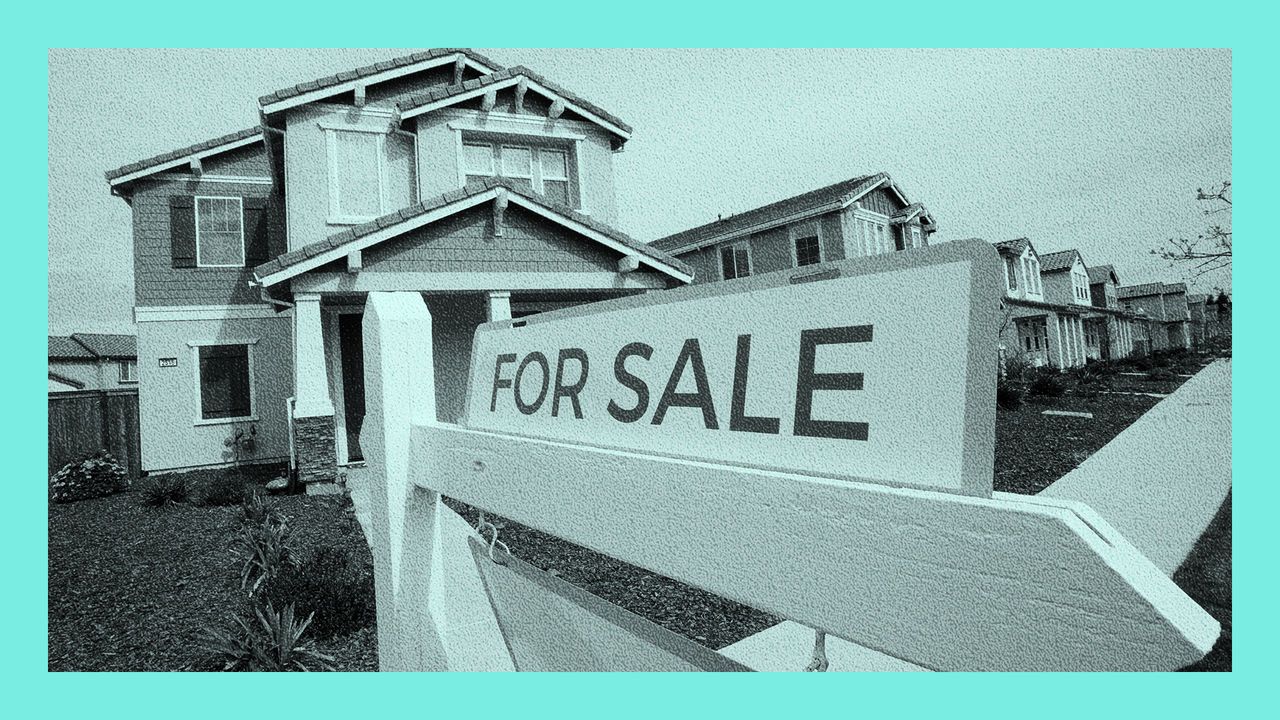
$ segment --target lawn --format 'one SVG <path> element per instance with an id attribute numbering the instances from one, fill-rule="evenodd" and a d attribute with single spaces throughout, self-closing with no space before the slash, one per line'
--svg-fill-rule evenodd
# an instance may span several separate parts
<path id="1" fill-rule="evenodd" d="M 200 657 L 191 640 L 204 625 L 223 623 L 241 601 L 234 544 L 239 525 L 239 509 L 182 505 L 160 510 L 141 509 L 137 492 L 49 507 L 49 670 L 180 670 Z M 777 618 L 509 521 L 497 519 L 503 539 L 518 557 L 710 648 L 722 648 L 777 623 Z M 1069 381 L 1066 394 L 1056 398 L 1031 398 L 1016 410 L 1000 410 L 997 415 L 995 489 L 1032 495 L 1064 475 L 1160 401 L 1155 397 L 1118 392 L 1086 397 L 1074 394 Z M 1196 669 L 1230 669 L 1230 500 L 1174 580 L 1224 623 L 1224 640 Z M 360 553 L 361 562 L 372 564 L 365 541 L 350 509 L 335 496 L 290 496 L 277 499 L 279 509 L 296 532 L 295 544 L 300 551 L 323 545 L 344 545 Z M 375 631 L 370 627 L 316 644 L 335 659 L 339 670 L 372 670 L 377 668 Z M 1143 378 L 1134 379 L 1141 392 L 1171 392 L 1187 378 L 1162 380 L 1157 391 Z M 1093 419 L 1044 415 L 1043 410 L 1090 412 Z M 475 513 L 470 507 L 449 501 L 453 507 L 474 523 Z M 1124 377 L 1110 385 L 1114 391 L 1129 387 Z"/>

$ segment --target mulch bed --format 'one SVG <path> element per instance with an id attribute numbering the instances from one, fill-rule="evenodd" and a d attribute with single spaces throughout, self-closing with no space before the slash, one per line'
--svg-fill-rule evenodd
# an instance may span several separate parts
<path id="1" fill-rule="evenodd" d="M 158 511 L 139 508 L 135 492 L 50 508 L 49 588 L 50 670 L 180 670 L 196 658 L 189 639 L 205 624 L 223 622 L 239 603 L 238 562 L 231 550 L 238 527 L 238 509 L 183 506 Z M 505 519 L 492 517 L 515 556 L 708 647 L 719 649 L 776 624 L 780 619 Z M 1000 410 L 997 415 L 995 490 L 1034 495 L 1071 470 L 1157 403 L 1157 397 L 1109 394 L 1088 398 L 1070 392 L 1059 398 L 1030 400 L 1017 410 Z M 1223 622 L 1224 638 L 1209 656 L 1191 669 L 1230 669 L 1230 497 L 1224 510 L 1174 580 Z M 340 543 L 358 550 L 371 563 L 361 530 L 339 497 L 281 497 L 279 507 L 295 531 L 295 545 L 303 552 L 318 545 Z M 322 651 L 334 657 L 339 670 L 377 670 L 376 631 L 372 627 L 318 644 Z M 1156 389 L 1145 379 L 1133 378 L 1139 392 L 1170 392 L 1186 380 L 1181 377 Z M 1045 409 L 1091 412 L 1094 419 L 1042 415 Z M 475 509 L 448 499 L 448 503 L 474 524 Z M 1112 389 L 1121 390 L 1129 385 L 1113 378 Z"/>
<path id="2" fill-rule="evenodd" d="M 145 509 L 139 506 L 139 492 L 132 491 L 105 498 L 49 507 L 49 670 L 101 671 L 180 670 L 200 657 L 194 642 L 203 626 L 224 626 L 240 606 L 239 561 L 233 549 L 239 530 L 239 508 L 180 505 L 162 509 Z M 321 544 L 343 544 L 372 562 L 365 540 L 353 516 L 336 497 L 289 496 L 277 499 L 278 507 L 294 532 L 294 547 L 303 554 Z M 376 670 L 376 644 L 371 631 L 365 630 L 316 644 L 320 650 L 338 659 L 338 670 Z"/>

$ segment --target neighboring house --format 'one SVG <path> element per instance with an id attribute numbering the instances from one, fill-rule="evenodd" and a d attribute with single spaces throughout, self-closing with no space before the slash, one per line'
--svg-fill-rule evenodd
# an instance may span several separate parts
<path id="1" fill-rule="evenodd" d="M 1211 294 L 1187 295 L 1191 341 L 1194 347 L 1202 347 L 1211 340 L 1230 334 L 1230 302 L 1226 295 L 1219 296 Z"/>
<path id="2" fill-rule="evenodd" d="M 688 283 L 694 276 L 688 265 L 617 230 L 612 156 L 624 147 L 633 131 L 626 123 L 584 98 L 523 67 L 504 68 L 467 49 L 423 52 L 286 88 L 258 99 L 260 125 L 107 172 L 110 189 L 132 206 L 139 355 L 143 469 L 151 472 L 225 463 L 224 441 L 238 429 L 257 429 L 255 461 L 294 459 L 303 482 L 332 481 L 339 465 L 360 461 L 359 435 L 364 414 L 361 314 L 369 291 L 422 292 L 433 317 L 437 416 L 455 422 L 462 411 L 473 329 L 482 322 Z"/>
<path id="3" fill-rule="evenodd" d="M 1028 238 L 993 243 L 1004 262 L 1006 287 L 1000 333 L 1000 346 L 1003 359 L 1020 355 L 1033 366 L 1049 366 L 1061 369 L 1082 365 L 1087 361 L 1083 319 L 1089 304 L 1087 274 L 1078 252 L 1074 250 L 1040 256 Z M 1079 290 L 1082 285 L 1085 291 L 1083 297 Z"/>
<path id="4" fill-rule="evenodd" d="M 130 389 L 137 387 L 137 365 L 136 338 L 132 335 L 76 333 L 69 336 L 48 336 L 49 393 L 89 390 Z"/>
<path id="5" fill-rule="evenodd" d="M 1150 320 L 1150 351 L 1173 348 L 1186 348 L 1190 346 L 1190 314 L 1187 302 L 1186 286 L 1182 283 L 1167 284 L 1158 282 L 1119 287 L 1117 291 L 1118 298 L 1124 308 L 1132 312 L 1140 312 Z"/>
<path id="6" fill-rule="evenodd" d="M 1119 275 L 1111 264 L 1090 266 L 1087 271 L 1092 308 L 1084 319 L 1087 353 L 1090 358 L 1102 360 L 1122 359 L 1133 354 L 1135 346 L 1133 316 L 1121 307 L 1118 296 Z"/>
<path id="7" fill-rule="evenodd" d="M 925 206 L 911 202 L 887 174 L 877 173 L 844 181 L 724 218 L 653 241 L 650 245 L 684 260 L 692 267 L 696 283 L 722 281 L 807 265 L 928 246 L 928 237 L 938 228 Z"/>

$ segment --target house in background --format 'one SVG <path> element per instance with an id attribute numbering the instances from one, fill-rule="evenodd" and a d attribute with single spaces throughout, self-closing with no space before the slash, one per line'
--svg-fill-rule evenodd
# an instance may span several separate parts
<path id="1" fill-rule="evenodd" d="M 1134 327 L 1132 315 L 1121 307 L 1118 296 L 1119 276 L 1111 264 L 1092 266 L 1088 268 L 1089 291 L 1092 307 L 1084 319 L 1087 355 L 1092 359 L 1107 360 L 1126 358 L 1134 352 Z"/>
<path id="2" fill-rule="evenodd" d="M 938 227 L 924 205 L 911 202 L 888 174 L 881 173 L 854 178 L 724 218 L 653 241 L 651 246 L 686 261 L 692 268 L 696 283 L 722 281 L 807 265 L 928 246 L 928 238 Z"/>
<path id="3" fill-rule="evenodd" d="M 1188 348 L 1190 343 L 1190 314 L 1187 302 L 1186 286 L 1182 283 L 1167 284 L 1160 282 L 1118 287 L 1117 295 L 1123 307 L 1132 312 L 1140 312 L 1150 321 L 1150 351 L 1174 348 Z"/>
<path id="4" fill-rule="evenodd" d="M 1086 354 L 1082 319 L 1087 301 L 1077 297 L 1075 279 L 1069 276 L 1059 277 L 1056 272 L 1074 267 L 1071 261 L 1073 251 L 1067 251 L 1066 260 L 1061 252 L 1041 257 L 1028 238 L 993 243 L 1004 262 L 1006 289 L 1002 302 L 1004 309 L 1000 340 L 1002 358 L 1006 359 L 1020 355 L 1034 366 L 1049 366 L 1062 369 L 1084 364 Z M 1053 262 L 1054 271 L 1046 272 L 1046 258 Z"/>
<path id="5" fill-rule="evenodd" d="M 361 461 L 359 439 L 364 413 L 361 313 L 371 291 L 421 292 L 433 316 L 437 415 L 453 422 L 462 412 L 473 330 L 483 322 L 691 282 L 690 266 L 617 230 L 612 157 L 631 139 L 632 127 L 592 102 L 524 67 L 503 68 L 468 49 L 429 50 L 289 87 L 261 97 L 255 110 L 261 125 L 108 171 L 109 190 L 130 204 L 133 225 L 143 470 L 154 472 L 223 464 L 225 439 L 240 428 L 257 430 L 255 461 L 294 460 L 302 482 L 331 482 L 340 465 Z"/>
<path id="6" fill-rule="evenodd" d="M 137 356 L 135 335 L 76 333 L 69 336 L 48 336 L 48 363 L 49 393 L 91 390 L 131 389 L 137 388 Z"/>
<path id="7" fill-rule="evenodd" d="M 1196 294 L 1187 296 L 1189 315 L 1189 324 L 1192 346 L 1201 348 L 1210 341 L 1220 337 L 1230 335 L 1230 303 L 1228 297 L 1224 294 L 1220 296 L 1212 294 Z"/>

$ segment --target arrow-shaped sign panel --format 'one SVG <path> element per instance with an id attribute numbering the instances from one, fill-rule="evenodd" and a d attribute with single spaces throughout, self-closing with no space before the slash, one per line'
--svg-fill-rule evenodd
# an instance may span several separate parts
<path id="1" fill-rule="evenodd" d="M 993 247 L 980 241 L 961 241 L 932 247 L 636 296 L 481 326 L 475 333 L 464 422 L 469 427 L 673 456 L 988 497 L 992 489 L 1000 264 Z"/>

